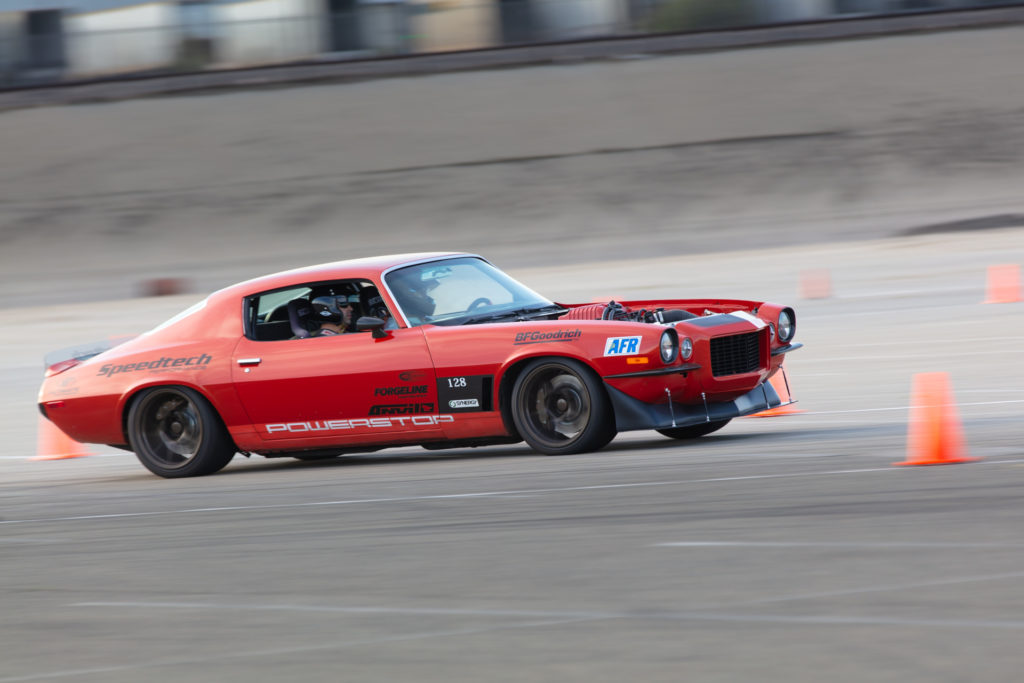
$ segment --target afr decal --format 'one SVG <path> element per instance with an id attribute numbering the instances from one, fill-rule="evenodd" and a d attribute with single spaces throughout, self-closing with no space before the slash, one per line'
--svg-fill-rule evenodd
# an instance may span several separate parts
<path id="1" fill-rule="evenodd" d="M 630 337 L 617 337 L 607 338 L 604 350 L 604 356 L 620 356 L 635 355 L 639 354 L 640 336 L 632 336 Z"/>

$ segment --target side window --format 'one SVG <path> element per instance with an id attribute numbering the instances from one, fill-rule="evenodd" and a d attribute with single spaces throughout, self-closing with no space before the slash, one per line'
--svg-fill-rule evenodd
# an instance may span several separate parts
<path id="1" fill-rule="evenodd" d="M 372 282 L 363 280 L 343 280 L 337 281 L 308 283 L 298 286 L 264 292 L 246 298 L 246 336 L 256 341 L 275 341 L 334 335 L 355 332 L 355 323 L 362 315 L 389 318 L 390 314 L 385 307 L 376 287 Z"/>
<path id="2" fill-rule="evenodd" d="M 308 285 L 267 292 L 247 298 L 247 336 L 257 341 L 273 341 L 289 339 L 295 336 L 289 316 L 288 305 L 290 301 L 308 301 L 308 296 L 311 290 Z"/>

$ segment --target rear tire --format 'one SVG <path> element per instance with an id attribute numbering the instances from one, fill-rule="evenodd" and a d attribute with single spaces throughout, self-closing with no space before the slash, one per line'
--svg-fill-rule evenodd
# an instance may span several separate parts
<path id="1" fill-rule="evenodd" d="M 570 454 L 596 450 L 606 445 L 616 434 L 613 410 L 600 379 L 586 366 L 576 360 L 547 358 L 530 361 L 517 378 L 511 395 L 511 412 L 517 432 L 536 451 L 550 455 Z"/>
<path id="2" fill-rule="evenodd" d="M 144 390 L 132 404 L 128 418 L 128 434 L 131 447 L 142 464 L 153 473 L 166 478 L 179 478 L 211 474 L 226 466 L 237 450 L 220 418 L 210 404 L 196 391 L 184 387 L 162 386 Z"/>
<path id="3" fill-rule="evenodd" d="M 727 425 L 732 420 L 730 419 L 708 422 L 700 424 L 682 427 L 667 429 L 659 429 L 658 432 L 668 437 L 683 440 L 692 439 L 700 437 L 716 431 Z"/>

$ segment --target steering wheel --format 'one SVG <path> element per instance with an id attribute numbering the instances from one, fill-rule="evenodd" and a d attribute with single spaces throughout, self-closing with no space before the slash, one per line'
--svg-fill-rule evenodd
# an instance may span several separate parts
<path id="1" fill-rule="evenodd" d="M 467 312 L 472 311 L 482 306 L 491 305 L 492 303 L 490 299 L 485 297 L 481 297 L 476 299 L 471 303 L 467 309 Z"/>

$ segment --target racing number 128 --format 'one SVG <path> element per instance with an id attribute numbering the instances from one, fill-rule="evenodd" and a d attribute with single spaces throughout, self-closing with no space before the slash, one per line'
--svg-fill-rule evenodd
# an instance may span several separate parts
<path id="1" fill-rule="evenodd" d="M 449 388 L 458 388 L 467 386 L 467 381 L 465 377 L 455 377 L 453 378 L 447 378 Z"/>

